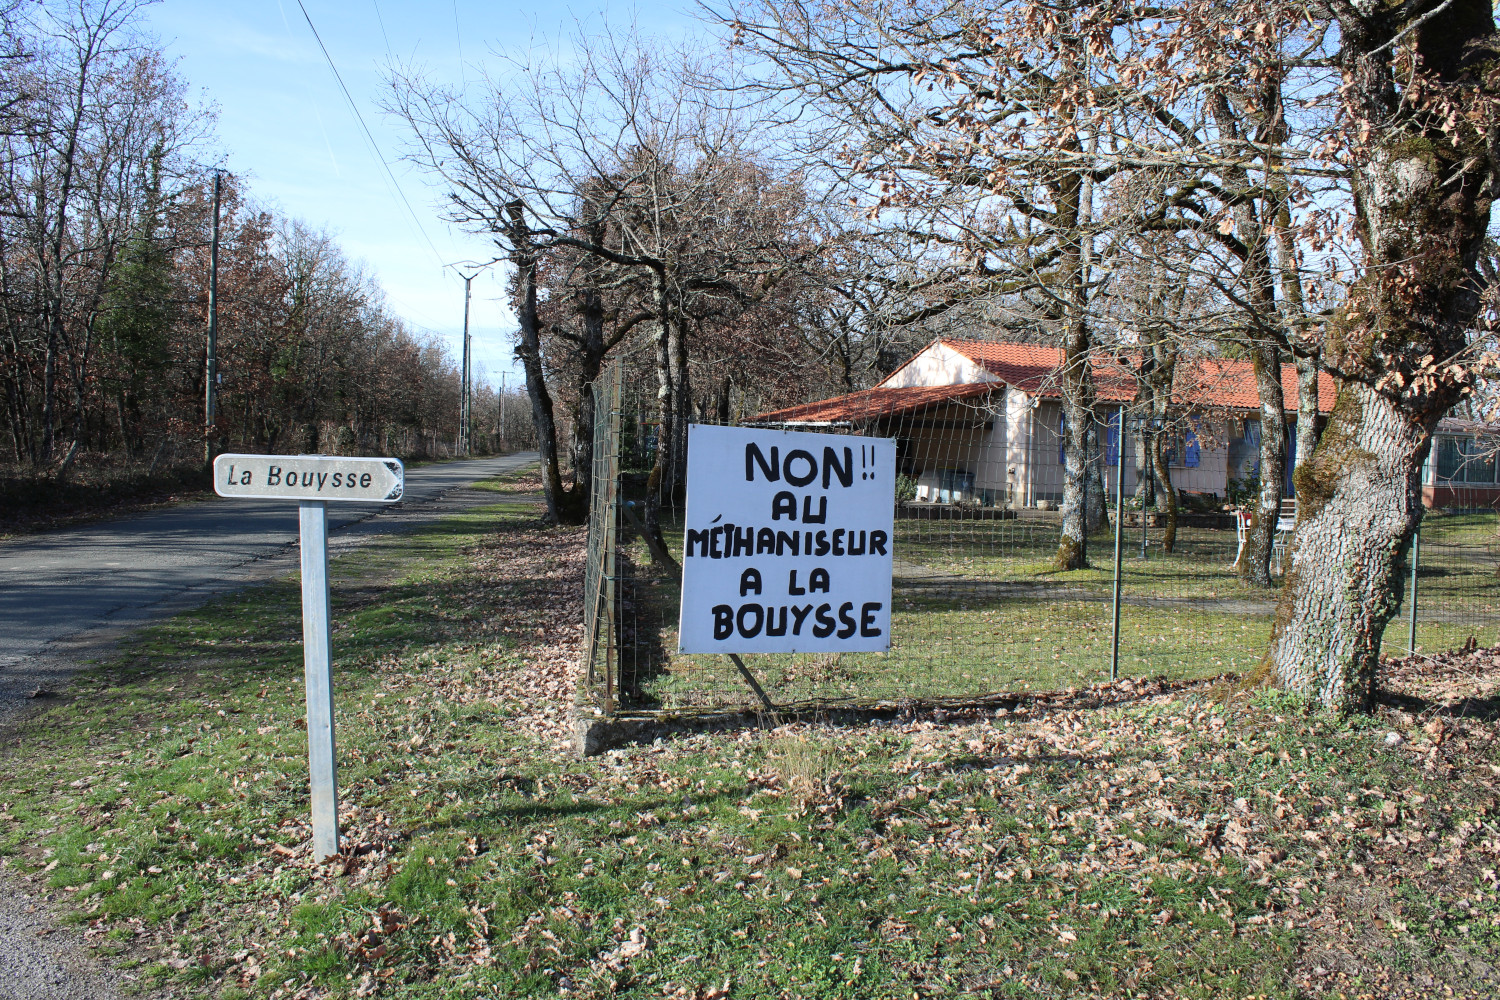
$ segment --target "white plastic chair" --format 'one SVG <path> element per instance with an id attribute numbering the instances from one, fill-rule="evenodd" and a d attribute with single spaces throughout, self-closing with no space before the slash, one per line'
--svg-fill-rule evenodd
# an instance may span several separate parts
<path id="1" fill-rule="evenodd" d="M 1293 499 L 1283 499 L 1276 526 L 1272 550 L 1272 557 L 1277 575 L 1282 574 L 1291 536 L 1295 529 L 1296 521 L 1297 501 Z"/>

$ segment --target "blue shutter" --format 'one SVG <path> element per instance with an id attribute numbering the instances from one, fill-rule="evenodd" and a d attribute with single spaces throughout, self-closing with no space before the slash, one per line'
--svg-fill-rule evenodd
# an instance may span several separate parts
<path id="1" fill-rule="evenodd" d="M 1184 466 L 1196 469 L 1200 463 L 1200 446 L 1197 434 L 1198 424 L 1198 418 L 1193 416 L 1190 420 L 1192 426 L 1186 432 L 1185 453 Z"/>
<path id="2" fill-rule="evenodd" d="M 1294 476 L 1296 455 L 1297 427 L 1295 419 L 1287 420 L 1287 425 L 1284 478 L 1284 498 L 1295 498 Z"/>
<path id="3" fill-rule="evenodd" d="M 1059 457 L 1058 461 L 1060 466 L 1066 467 L 1066 443 L 1068 432 L 1068 424 L 1066 412 L 1060 413 L 1059 434 Z"/>
<path id="4" fill-rule="evenodd" d="M 1121 411 L 1117 410 L 1108 416 L 1106 438 L 1106 452 L 1105 457 L 1107 465 L 1112 467 L 1117 465 L 1120 440 L 1120 425 Z"/>

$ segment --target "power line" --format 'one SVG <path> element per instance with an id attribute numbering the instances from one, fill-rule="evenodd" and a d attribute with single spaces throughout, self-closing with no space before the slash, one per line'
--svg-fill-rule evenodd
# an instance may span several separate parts
<path id="1" fill-rule="evenodd" d="M 392 52 L 388 34 L 387 34 L 382 15 L 379 6 L 378 0 L 371 0 L 386 48 L 388 58 L 392 57 Z"/>
<path id="2" fill-rule="evenodd" d="M 390 182 L 437 261 L 443 263 L 442 255 L 438 251 L 407 198 L 360 111 L 312 20 L 302 0 L 296 0 L 351 110 L 354 114 L 372 151 L 381 164 Z"/>
<path id="3" fill-rule="evenodd" d="M 462 33 L 459 20 L 458 0 L 453 0 L 452 4 L 453 10 L 455 30 L 455 35 L 459 60 L 460 73 L 461 81 L 466 82 L 466 74 L 462 46 Z"/>

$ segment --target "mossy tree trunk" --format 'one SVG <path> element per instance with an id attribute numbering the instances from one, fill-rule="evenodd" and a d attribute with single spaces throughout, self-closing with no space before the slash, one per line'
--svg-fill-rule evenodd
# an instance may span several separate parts
<path id="1" fill-rule="evenodd" d="M 1389 399 L 1361 384 L 1345 385 L 1314 457 L 1296 472 L 1300 504 L 1291 566 L 1276 617 L 1271 654 L 1279 683 L 1333 708 L 1352 709 L 1367 707 L 1372 701 L 1382 634 L 1402 600 L 1413 533 L 1421 517 L 1420 472 L 1430 446 L 1433 420 L 1414 420 Z"/>
<path id="2" fill-rule="evenodd" d="M 1279 683 L 1331 708 L 1349 710 L 1367 706 L 1374 695 L 1381 636 L 1401 600 L 1408 554 L 1421 513 L 1420 476 L 1437 422 L 1469 386 L 1473 371 L 1444 362 L 1463 350 L 1481 302 L 1477 267 L 1499 175 L 1493 137 L 1497 90 L 1494 17 L 1489 2 L 1457 0 L 1439 5 L 1372 5 L 1367 14 L 1351 3 L 1338 15 L 1345 96 L 1354 128 L 1365 134 L 1350 178 L 1366 268 L 1325 343 L 1325 363 L 1340 383 L 1336 404 L 1311 461 L 1295 474 L 1300 503 L 1291 569 L 1274 622 L 1269 659 Z M 1427 90 L 1454 104 L 1452 116 L 1406 99 L 1406 68 L 1397 76 L 1395 61 L 1412 38 Z"/>

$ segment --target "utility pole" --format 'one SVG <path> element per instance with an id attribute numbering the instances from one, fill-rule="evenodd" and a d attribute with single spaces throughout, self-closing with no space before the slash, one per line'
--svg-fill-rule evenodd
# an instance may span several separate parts
<path id="1" fill-rule="evenodd" d="M 213 211 L 208 300 L 208 325 L 205 374 L 205 463 L 212 463 L 215 441 L 217 372 L 217 279 L 220 233 L 220 216 L 222 171 L 215 170 L 213 192 Z"/>
<path id="2" fill-rule="evenodd" d="M 459 439 L 459 455 L 468 456 L 470 449 L 471 413 L 471 344 L 469 330 L 470 288 L 472 276 L 463 276 L 465 290 L 464 304 L 461 403 Z"/>
<path id="3" fill-rule="evenodd" d="M 505 419 L 505 387 L 506 374 L 502 373 L 500 394 L 499 397 L 499 435 L 500 449 L 502 453 L 505 451 L 506 440 Z"/>

